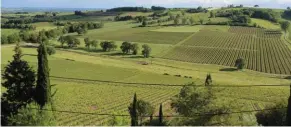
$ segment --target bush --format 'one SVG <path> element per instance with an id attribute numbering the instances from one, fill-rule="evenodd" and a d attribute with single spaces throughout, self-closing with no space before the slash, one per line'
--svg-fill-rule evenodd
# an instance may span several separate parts
<path id="1" fill-rule="evenodd" d="M 47 46 L 47 53 L 50 55 L 52 55 L 56 53 L 56 51 L 54 47 L 52 46 Z"/>
<path id="2" fill-rule="evenodd" d="M 286 112 L 287 114 L 286 105 L 281 103 L 276 105 L 271 107 L 272 106 L 267 107 L 268 109 L 272 109 L 270 110 L 264 110 L 257 113 L 256 114 L 257 122 L 259 125 L 266 126 L 286 126 Z"/>

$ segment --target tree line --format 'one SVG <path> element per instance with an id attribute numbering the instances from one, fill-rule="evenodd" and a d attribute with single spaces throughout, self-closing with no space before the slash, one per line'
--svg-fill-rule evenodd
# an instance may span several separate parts
<path id="1" fill-rule="evenodd" d="M 258 18 L 268 20 L 272 22 L 278 22 L 280 17 L 280 14 L 270 9 L 262 9 L 251 8 L 247 9 L 233 10 L 222 10 L 216 11 L 218 12 L 214 15 L 217 17 L 228 17 L 230 18 L 234 16 L 247 16 L 253 18 Z"/>

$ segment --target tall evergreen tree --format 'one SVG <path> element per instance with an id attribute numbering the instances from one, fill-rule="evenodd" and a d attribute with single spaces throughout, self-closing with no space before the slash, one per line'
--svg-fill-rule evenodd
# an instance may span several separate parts
<path id="1" fill-rule="evenodd" d="M 288 101 L 287 114 L 286 118 L 287 126 L 291 126 L 291 84 L 290 86 L 290 93 Z"/>
<path id="2" fill-rule="evenodd" d="M 1 125 L 13 125 L 13 123 L 8 123 L 8 116 L 17 114 L 19 109 L 26 106 L 28 104 L 33 101 L 33 91 L 35 87 L 35 73 L 32 68 L 32 67 L 29 66 L 28 62 L 21 59 L 22 55 L 22 52 L 20 48 L 19 43 L 17 43 L 15 49 L 14 48 L 15 54 L 13 57 L 13 61 L 9 62 L 9 64 L 4 68 L 4 72 L 2 75 L 2 81 L 3 79 L 2 86 L 8 89 L 3 93 L 1 97 Z"/>
<path id="3" fill-rule="evenodd" d="M 163 115 L 162 104 L 160 104 L 159 113 L 159 124 L 162 125 L 163 125 Z"/>
<path id="4" fill-rule="evenodd" d="M 137 99 L 136 94 L 135 92 L 132 104 L 132 108 L 131 106 L 129 106 L 129 110 L 131 117 L 131 126 L 138 126 L 138 122 L 137 111 Z"/>
<path id="5" fill-rule="evenodd" d="M 35 100 L 42 109 L 47 103 L 49 103 L 51 100 L 51 89 L 49 75 L 49 69 L 47 55 L 47 51 L 46 47 L 44 43 L 41 43 L 38 48 L 38 63 L 37 80 L 37 84 L 36 89 Z"/>

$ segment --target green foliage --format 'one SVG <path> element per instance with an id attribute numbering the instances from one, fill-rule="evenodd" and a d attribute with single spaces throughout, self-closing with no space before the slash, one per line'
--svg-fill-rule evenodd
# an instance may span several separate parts
<path id="1" fill-rule="evenodd" d="M 98 41 L 97 40 L 93 40 L 90 42 L 90 46 L 91 45 L 96 49 L 98 45 Z"/>
<path id="2" fill-rule="evenodd" d="M 288 21 L 284 21 L 280 23 L 280 24 L 282 31 L 284 31 L 286 34 L 288 31 L 290 26 L 290 22 Z"/>
<path id="3" fill-rule="evenodd" d="M 6 125 L 9 124 L 7 120 L 10 114 L 14 115 L 18 113 L 18 109 L 24 107 L 32 101 L 35 85 L 35 73 L 32 68 L 33 67 L 30 67 L 27 61 L 22 60 L 22 52 L 19 46 L 18 42 L 14 50 L 16 54 L 12 57 L 15 58 L 4 68 L 4 72 L 2 75 L 2 81 L 3 79 L 2 86 L 7 89 L 5 93 L 2 94 L 1 99 L 1 117 L 2 125 Z"/>
<path id="4" fill-rule="evenodd" d="M 136 108 L 137 120 L 139 117 L 140 122 L 139 123 L 141 126 L 143 123 L 143 119 L 145 116 L 149 116 L 153 115 L 154 111 L 154 108 L 150 103 L 143 100 L 138 99 L 136 102 Z M 133 117 L 134 113 L 131 111 L 134 111 L 135 107 L 134 109 L 134 104 L 135 102 L 133 101 L 128 108 L 129 108 L 130 114 L 131 112 Z"/>
<path id="5" fill-rule="evenodd" d="M 199 19 L 199 22 L 202 26 L 204 22 L 204 19 Z"/>
<path id="6" fill-rule="evenodd" d="M 88 37 L 84 39 L 85 44 L 85 48 L 86 46 L 89 50 L 91 43 L 91 42 L 89 38 Z"/>
<path id="7" fill-rule="evenodd" d="M 142 21 L 142 26 L 145 27 L 147 26 L 147 22 L 145 21 L 146 20 Z"/>
<path id="8" fill-rule="evenodd" d="M 193 126 L 202 125 L 208 125 L 211 120 L 215 117 L 215 115 L 211 115 L 197 116 L 197 113 L 206 114 L 215 114 L 224 113 L 228 111 L 227 107 L 221 106 L 223 107 L 216 107 L 218 106 L 212 107 L 211 104 L 215 98 L 213 94 L 213 92 L 211 88 L 202 87 L 198 87 L 193 83 L 185 85 L 182 89 L 181 89 L 179 94 L 174 98 L 173 98 L 171 106 L 174 108 L 177 113 L 186 117 L 190 117 L 192 119 L 181 119 L 180 122 L 176 123 L 178 125 L 189 125 Z"/>
<path id="9" fill-rule="evenodd" d="M 47 55 L 47 49 L 45 44 L 43 43 L 41 43 L 38 48 L 38 64 L 37 79 L 37 83 L 35 93 L 35 100 L 40 107 L 42 110 L 44 106 L 51 103 L 51 88 L 49 74 L 49 69 Z"/>
<path id="10" fill-rule="evenodd" d="M 216 16 L 215 17 L 215 12 L 214 11 L 210 11 L 210 18 L 215 18 Z"/>
<path id="11" fill-rule="evenodd" d="M 131 47 L 131 43 L 127 42 L 123 42 L 121 46 L 120 47 L 120 48 L 124 54 L 126 54 L 130 53 Z"/>
<path id="12" fill-rule="evenodd" d="M 107 125 L 112 126 L 127 126 L 128 124 L 128 122 L 125 117 L 120 116 L 116 116 L 120 114 L 118 113 L 114 113 L 114 116 L 113 114 L 109 120 Z"/>
<path id="13" fill-rule="evenodd" d="M 8 37 L 5 35 L 1 35 L 1 44 L 8 44 L 9 42 L 8 41 Z"/>
<path id="14" fill-rule="evenodd" d="M 177 25 L 181 24 L 180 23 L 180 18 L 179 20 L 178 15 L 174 20 L 174 24 Z"/>
<path id="15" fill-rule="evenodd" d="M 52 55 L 56 53 L 56 51 L 54 47 L 52 46 L 47 46 L 47 53 L 50 55 Z"/>
<path id="16" fill-rule="evenodd" d="M 55 119 L 52 111 L 45 111 L 39 110 L 37 106 L 36 105 L 32 103 L 25 107 L 23 107 L 20 109 L 19 109 L 17 114 L 16 115 L 12 115 L 9 117 L 9 121 L 10 125 L 17 126 L 56 126 L 56 119 Z M 49 107 L 51 106 L 46 106 L 46 108 Z"/>
<path id="17" fill-rule="evenodd" d="M 205 82 L 205 86 L 213 85 L 212 84 L 212 78 L 210 74 L 207 74 Z"/>
<path id="18" fill-rule="evenodd" d="M 137 107 L 137 97 L 135 92 L 134 96 L 133 101 L 128 108 L 130 116 L 131 116 L 131 126 L 138 126 L 138 122 Z"/>
<path id="19" fill-rule="evenodd" d="M 195 21 L 193 17 L 191 17 L 190 20 L 190 24 L 193 25 L 194 25 Z"/>
<path id="20" fill-rule="evenodd" d="M 187 18 L 183 18 L 182 20 L 182 24 L 185 25 L 187 25 L 188 21 L 188 19 Z"/>
<path id="21" fill-rule="evenodd" d="M 235 66 L 236 66 L 238 70 L 240 70 L 244 69 L 245 65 L 245 63 L 244 59 L 240 58 L 235 61 Z"/>
<path id="22" fill-rule="evenodd" d="M 266 126 L 286 126 L 287 119 L 286 118 L 286 105 L 282 103 L 280 103 L 273 106 L 269 106 L 265 108 L 271 110 L 264 110 L 257 113 L 256 114 L 257 122 L 259 125 Z"/>
<path id="23" fill-rule="evenodd" d="M 15 33 L 13 34 L 12 34 L 7 37 L 9 45 L 10 44 L 20 42 L 21 38 L 20 40 L 19 34 Z"/>
<path id="24" fill-rule="evenodd" d="M 131 44 L 131 47 L 130 47 L 133 53 L 131 54 L 136 55 L 137 55 L 139 48 L 138 43 Z"/>
<path id="25" fill-rule="evenodd" d="M 151 48 L 146 44 L 144 44 L 143 46 L 142 44 L 143 51 L 142 49 L 142 53 L 144 57 L 145 58 L 149 58 L 151 52 Z"/>
<path id="26" fill-rule="evenodd" d="M 80 45 L 80 40 L 74 36 L 70 35 L 66 36 L 61 36 L 58 40 L 61 44 L 63 48 L 64 44 L 67 44 L 69 48 L 76 47 L 78 46 L 76 45 Z"/>
<path id="27" fill-rule="evenodd" d="M 251 23 L 251 18 L 249 16 L 245 15 L 239 15 L 237 16 L 235 15 L 231 17 L 231 18 L 233 22 L 244 23 Z"/>
<path id="28" fill-rule="evenodd" d="M 104 52 L 105 50 L 105 52 L 108 51 L 115 50 L 117 48 L 117 44 L 116 46 L 115 42 L 111 41 L 104 41 L 100 43 L 100 45 Z"/>

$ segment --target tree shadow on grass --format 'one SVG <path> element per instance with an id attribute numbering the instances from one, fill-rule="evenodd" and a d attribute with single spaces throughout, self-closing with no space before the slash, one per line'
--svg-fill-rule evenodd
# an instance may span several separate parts
<path id="1" fill-rule="evenodd" d="M 229 71 L 227 72 L 237 71 L 237 69 L 235 68 L 223 68 L 218 71 Z"/>

